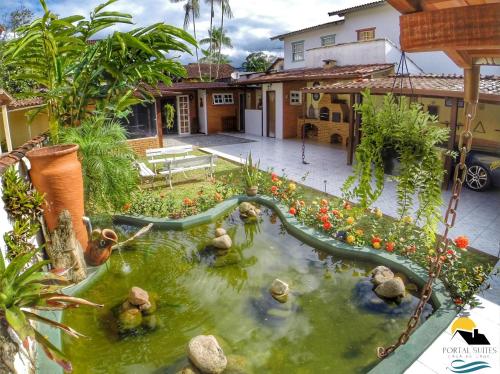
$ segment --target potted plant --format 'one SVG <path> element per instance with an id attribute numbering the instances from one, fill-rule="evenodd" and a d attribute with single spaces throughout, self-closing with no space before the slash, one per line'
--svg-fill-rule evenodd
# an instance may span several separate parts
<path id="1" fill-rule="evenodd" d="M 246 186 L 246 194 L 249 196 L 253 196 L 257 195 L 258 191 L 258 187 L 259 167 L 260 162 L 257 162 L 254 166 L 253 162 L 251 152 L 250 152 L 242 168 Z"/>
<path id="2" fill-rule="evenodd" d="M 394 166 L 396 160 L 398 167 L 397 175 L 393 177 L 396 183 L 398 214 L 401 218 L 411 215 L 415 216 L 415 223 L 422 226 L 430 244 L 434 241 L 437 224 L 441 218 L 441 207 L 442 203 L 441 186 L 445 172 L 443 162 L 443 150 L 438 146 L 448 139 L 448 129 L 440 127 L 436 117 L 431 115 L 417 103 L 410 103 L 407 97 L 400 97 L 397 101 L 391 93 L 385 96 L 382 103 L 377 103 L 375 98 L 370 95 L 369 91 L 364 91 L 362 104 L 356 106 L 355 110 L 362 115 L 362 139 L 356 150 L 356 162 L 353 168 L 353 175 L 346 180 L 343 187 L 344 197 L 349 200 L 357 200 L 362 208 L 366 209 L 381 195 L 384 185 L 387 166 Z"/>

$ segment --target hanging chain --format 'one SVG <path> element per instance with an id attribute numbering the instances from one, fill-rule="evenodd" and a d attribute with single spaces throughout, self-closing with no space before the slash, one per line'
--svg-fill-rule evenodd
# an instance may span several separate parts
<path id="1" fill-rule="evenodd" d="M 465 126 L 459 137 L 459 145 L 460 159 L 454 170 L 452 193 L 444 217 L 444 221 L 445 229 L 441 239 L 437 241 L 436 250 L 436 256 L 431 258 L 428 275 L 428 279 L 423 287 L 420 300 L 413 314 L 409 320 L 406 329 L 400 336 L 396 343 L 385 348 L 381 347 L 377 347 L 377 356 L 380 358 L 385 358 L 397 348 L 407 342 L 410 336 L 417 326 L 424 308 L 432 294 L 432 287 L 434 280 L 439 277 L 443 264 L 441 257 L 446 253 L 450 240 L 448 237 L 449 231 L 455 224 L 457 213 L 457 209 L 460 199 L 463 184 L 467 175 L 466 156 L 471 149 L 473 136 L 471 129 L 472 120 L 475 116 L 477 105 L 477 99 L 475 100 L 467 101 L 465 111 Z M 466 81 L 466 95 L 476 97 L 478 88 L 467 86 L 467 79 Z M 476 92 L 474 93 L 467 91 L 475 88 Z"/>
<path id="2" fill-rule="evenodd" d="M 308 164 L 310 163 L 305 160 L 305 135 L 306 137 L 305 130 L 305 122 L 302 126 L 302 163 L 304 164 Z"/>

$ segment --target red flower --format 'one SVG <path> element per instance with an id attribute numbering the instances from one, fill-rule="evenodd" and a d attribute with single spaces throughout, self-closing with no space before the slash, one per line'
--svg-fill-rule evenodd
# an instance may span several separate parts
<path id="1" fill-rule="evenodd" d="M 271 192 L 274 193 L 276 193 L 278 189 L 278 187 L 274 185 L 271 187 Z"/>
<path id="2" fill-rule="evenodd" d="M 458 297 L 454 299 L 454 303 L 457 305 L 463 305 L 463 302 L 462 298 Z"/>
<path id="3" fill-rule="evenodd" d="M 455 244 L 458 248 L 466 250 L 469 245 L 469 240 L 467 236 L 458 236 L 454 241 Z"/>
<path id="4" fill-rule="evenodd" d="M 328 210 L 326 207 L 322 207 L 321 209 L 320 207 L 320 213 L 325 214 L 329 211 Z"/>
<path id="5" fill-rule="evenodd" d="M 371 240 L 372 244 L 375 243 L 380 243 L 382 239 L 381 238 L 377 236 L 373 236 Z"/>
<path id="6" fill-rule="evenodd" d="M 328 215 L 322 215 L 320 218 L 321 222 L 325 223 L 328 222 L 329 218 Z"/>
<path id="7" fill-rule="evenodd" d="M 447 252 L 448 255 L 454 256 L 455 255 L 455 251 L 451 249 L 448 249 Z"/>
<path id="8" fill-rule="evenodd" d="M 296 208 L 292 207 L 289 209 L 289 213 L 293 215 L 296 215 L 297 213 Z"/>
<path id="9" fill-rule="evenodd" d="M 325 221 L 323 225 L 324 230 L 330 230 L 332 228 L 332 224 L 328 221 Z"/>
<path id="10" fill-rule="evenodd" d="M 271 174 L 271 178 L 273 179 L 278 177 L 276 173 L 272 172 Z"/>
<path id="11" fill-rule="evenodd" d="M 387 242 L 385 246 L 387 251 L 389 252 L 393 252 L 395 248 L 395 243 L 393 242 Z"/>

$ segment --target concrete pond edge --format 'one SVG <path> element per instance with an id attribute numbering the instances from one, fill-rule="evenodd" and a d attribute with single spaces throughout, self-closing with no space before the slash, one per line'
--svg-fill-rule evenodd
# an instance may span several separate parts
<path id="1" fill-rule="evenodd" d="M 263 205 L 274 210 L 277 214 L 288 232 L 298 239 L 311 246 L 336 255 L 368 261 L 375 262 L 407 275 L 421 287 L 426 281 L 428 276 L 426 270 L 407 258 L 380 250 L 376 250 L 368 247 L 355 247 L 330 237 L 299 222 L 295 217 L 288 213 L 288 208 L 271 197 L 259 195 L 254 197 L 242 196 L 236 196 L 226 200 L 206 211 L 196 215 L 177 220 L 140 216 L 118 215 L 113 217 L 113 223 L 137 226 L 142 226 L 153 223 L 155 229 L 174 230 L 183 230 L 196 226 L 213 222 L 218 218 L 235 209 L 239 204 L 244 201 Z M 453 302 L 443 283 L 438 279 L 434 284 L 431 299 L 436 309 L 432 315 L 419 327 L 414 332 L 406 344 L 401 346 L 371 369 L 369 374 L 402 373 L 414 363 L 423 352 L 434 342 L 456 317 L 459 311 Z M 91 269 L 89 278 L 79 284 L 67 288 L 63 291 L 69 295 L 74 295 L 92 286 L 109 267 L 109 263 L 97 268 Z M 48 359 L 42 349 L 38 345 L 37 350 L 36 372 L 42 373 L 64 374 L 62 368 Z M 62 345 L 62 336 L 60 331 L 41 324 L 38 329 L 43 335 L 48 336 L 50 341 L 60 349 Z M 58 321 L 62 321 L 62 312 L 43 312 L 44 316 Z M 376 346 L 372 354 L 376 355 Z"/>

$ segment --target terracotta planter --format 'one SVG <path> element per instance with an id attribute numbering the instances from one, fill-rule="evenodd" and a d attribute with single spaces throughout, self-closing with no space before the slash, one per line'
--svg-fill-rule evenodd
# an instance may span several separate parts
<path id="1" fill-rule="evenodd" d="M 253 186 L 251 187 L 247 187 L 246 192 L 247 196 L 256 196 L 258 192 L 258 186 Z"/>
<path id="2" fill-rule="evenodd" d="M 86 263 L 91 266 L 97 266 L 101 265 L 107 261 L 110 256 L 112 252 L 112 246 L 118 242 L 118 237 L 114 231 L 109 229 L 105 229 L 101 230 L 94 230 L 92 234 L 92 239 L 89 243 L 85 256 Z"/>
<path id="3" fill-rule="evenodd" d="M 83 250 L 87 251 L 88 237 L 86 228 L 83 222 L 84 210 L 84 202 L 83 179 L 81 165 L 77 155 L 78 145 L 74 144 L 66 144 L 40 148 L 29 151 L 26 155 L 30 162 L 31 166 L 30 175 L 32 183 L 37 190 L 45 195 L 44 217 L 50 232 L 57 227 L 58 217 L 62 210 L 67 209 L 71 214 L 73 226 L 76 236 L 81 245 Z"/>

